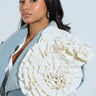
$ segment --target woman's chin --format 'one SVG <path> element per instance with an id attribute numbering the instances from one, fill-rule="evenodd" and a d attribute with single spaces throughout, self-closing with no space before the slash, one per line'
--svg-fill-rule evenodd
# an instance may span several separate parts
<path id="1" fill-rule="evenodd" d="M 22 20 L 26 23 L 31 23 L 30 20 Z"/>
<path id="2" fill-rule="evenodd" d="M 31 19 L 29 18 L 22 18 L 25 23 L 30 23 L 34 22 L 34 19 L 33 21 L 31 17 Z"/>
<path id="3" fill-rule="evenodd" d="M 34 20 L 23 20 L 24 22 L 28 24 L 37 22 Z"/>

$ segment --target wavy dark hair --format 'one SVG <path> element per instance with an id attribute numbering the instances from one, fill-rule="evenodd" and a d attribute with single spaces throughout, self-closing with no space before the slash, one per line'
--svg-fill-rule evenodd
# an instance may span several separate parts
<path id="1" fill-rule="evenodd" d="M 71 29 L 68 25 L 69 24 L 65 25 L 63 24 L 62 19 L 64 15 L 63 9 L 62 9 L 61 5 L 60 0 L 45 0 L 45 1 L 47 8 L 47 9 L 49 13 L 50 18 L 49 19 L 50 23 L 53 19 L 57 24 L 59 29 L 62 29 L 68 32 L 70 32 L 70 28 Z M 25 23 L 21 18 L 21 22 L 20 27 L 22 27 Z M 30 25 L 26 26 L 29 27 L 29 26 Z"/>

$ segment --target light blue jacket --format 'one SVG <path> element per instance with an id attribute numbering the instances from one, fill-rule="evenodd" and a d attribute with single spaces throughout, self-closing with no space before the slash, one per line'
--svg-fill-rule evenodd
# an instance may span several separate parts
<path id="1" fill-rule="evenodd" d="M 0 92 L 2 95 L 0 96 L 5 96 L 6 95 L 7 96 L 24 96 L 20 89 L 19 83 L 18 82 L 18 78 L 17 73 L 18 75 L 18 69 L 19 65 L 21 62 L 23 58 L 28 50 L 29 49 L 36 43 L 37 43 L 39 38 L 40 38 L 40 35 L 42 31 L 39 32 L 36 36 L 27 46 L 20 55 L 16 61 L 13 68 L 12 69 L 12 70 L 9 75 L 8 79 L 6 83 L 5 89 L 2 87 L 4 87 L 4 83 L 2 83 L 4 79 L 5 75 L 5 69 L 8 64 L 9 60 L 9 59 L 11 56 L 16 50 L 19 45 L 27 35 L 28 33 L 28 28 L 27 30 L 26 25 L 23 26 L 23 27 L 16 32 L 11 36 L 1 45 L 0 46 L 0 86 L 3 86 L 0 88 Z M 57 26 L 55 22 L 53 21 L 47 26 Z M 6 94 L 4 95 L 4 92 Z"/>
<path id="2" fill-rule="evenodd" d="M 0 87 L 1 85 L 0 91 L 1 89 L 0 93 L 3 94 L 0 96 L 24 96 L 22 92 L 21 91 L 18 80 L 19 80 L 17 74 L 18 74 L 18 70 L 19 66 L 27 51 L 36 43 L 37 43 L 40 37 L 41 33 L 43 30 L 39 32 L 36 36 L 27 46 L 20 55 L 16 61 L 13 68 L 12 69 L 7 80 L 5 88 L 2 87 L 4 87 L 4 83 L 2 83 L 4 79 L 5 75 L 5 69 L 9 61 L 10 56 L 15 52 L 18 46 L 27 35 L 28 33 L 28 28 L 27 30 L 26 25 L 24 26 L 16 32 L 11 36 L 1 45 L 0 46 Z M 56 23 L 53 21 L 46 27 L 48 28 L 49 26 L 53 26 L 57 27 Z"/>

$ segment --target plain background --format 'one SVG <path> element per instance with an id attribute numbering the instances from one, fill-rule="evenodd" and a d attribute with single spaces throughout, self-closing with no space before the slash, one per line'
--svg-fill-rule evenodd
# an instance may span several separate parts
<path id="1" fill-rule="evenodd" d="M 71 23 L 70 25 L 72 29 L 71 30 L 71 31 L 75 36 L 80 38 L 80 40 L 90 45 L 95 54 L 96 54 L 96 21 L 96 0 L 61 0 L 61 1 L 64 11 L 65 14 L 63 15 L 65 16 L 63 20 L 67 25 L 67 23 Z M 12 34 L 17 30 L 20 18 L 19 7 L 19 0 L 1 0 L 0 3 L 0 42 L 3 41 L 4 41 Z M 77 96 L 96 96 L 96 61 L 95 59 L 87 63 L 87 65 L 85 67 L 85 81 L 82 86 L 81 86 L 77 92 Z"/>

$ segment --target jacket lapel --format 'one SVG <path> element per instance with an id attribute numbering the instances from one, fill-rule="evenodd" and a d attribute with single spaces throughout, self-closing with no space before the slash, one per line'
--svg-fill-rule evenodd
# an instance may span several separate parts
<path id="1" fill-rule="evenodd" d="M 9 91 L 15 90 L 20 88 L 19 83 L 19 82 L 18 79 L 19 81 L 18 74 L 19 66 L 22 60 L 26 54 L 27 51 L 33 46 L 34 46 L 34 43 L 35 45 L 38 41 L 40 37 L 40 35 L 42 31 L 40 31 L 36 36 L 27 46 L 20 55 L 16 61 L 13 68 L 12 69 L 9 75 L 8 79 L 6 83 L 5 92 L 6 93 Z"/>
<path id="2" fill-rule="evenodd" d="M 22 42 L 23 38 L 27 36 L 27 32 L 29 32 L 26 30 L 28 29 L 23 26 L 23 29 L 21 29 L 17 31 L 11 36 L 9 36 L 11 37 L 7 39 L 2 45 L 1 47 L 0 45 L 0 85 L 1 85 L 3 80 L 4 80 L 5 75 L 5 71 L 4 71 L 8 63 L 10 56 L 12 55 L 16 48 L 19 44 L 20 43 Z"/>

